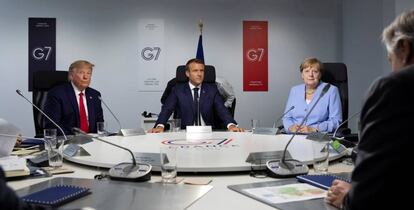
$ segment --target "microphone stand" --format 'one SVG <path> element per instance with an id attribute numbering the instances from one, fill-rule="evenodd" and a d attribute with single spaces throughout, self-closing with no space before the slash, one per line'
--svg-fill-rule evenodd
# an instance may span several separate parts
<path id="1" fill-rule="evenodd" d="M 354 117 L 360 113 L 362 111 L 359 111 L 355 113 L 350 117 L 341 123 L 334 132 L 332 138 L 336 138 L 336 134 L 340 127 Z"/>
<path id="2" fill-rule="evenodd" d="M 61 132 L 64 137 L 65 142 L 66 141 L 68 140 L 65 134 L 65 133 L 61 127 L 45 113 L 38 107 L 23 95 L 21 91 L 18 89 L 17 88 L 16 93 L 19 95 L 32 105 L 34 107 L 44 116 L 58 128 Z"/>
<path id="3" fill-rule="evenodd" d="M 117 122 L 118 126 L 119 126 L 119 130 L 118 134 L 122 134 L 121 132 L 122 128 L 121 124 L 119 120 L 116 116 L 111 110 L 109 107 L 104 101 L 101 96 L 98 96 L 99 100 L 103 103 L 106 108 L 111 114 Z"/>
<path id="4" fill-rule="evenodd" d="M 276 126 L 283 117 L 288 113 L 296 107 L 294 106 L 292 106 L 288 109 L 290 110 L 288 110 L 284 113 L 274 122 L 273 127 L 274 128 L 276 128 Z"/>
<path id="5" fill-rule="evenodd" d="M 145 133 L 145 131 L 144 130 L 139 128 L 135 129 L 122 129 L 122 128 L 121 124 L 119 120 L 116 116 L 107 105 L 104 101 L 100 95 L 98 98 L 104 105 L 114 118 L 116 120 L 119 127 L 119 132 L 113 135 L 127 136 L 140 135 L 144 135 Z"/>
<path id="6" fill-rule="evenodd" d="M 109 170 L 109 174 L 110 178 L 115 180 L 130 181 L 146 181 L 151 178 L 151 174 L 150 174 L 152 167 L 150 164 L 142 163 L 137 163 L 134 156 L 133 152 L 129 149 L 110 142 L 97 137 L 92 136 L 86 133 L 80 129 L 75 127 L 71 129 L 74 133 L 78 133 L 87 137 L 92 138 L 110 145 L 120 148 L 129 152 L 132 158 L 132 164 L 124 162 L 114 166 Z"/>

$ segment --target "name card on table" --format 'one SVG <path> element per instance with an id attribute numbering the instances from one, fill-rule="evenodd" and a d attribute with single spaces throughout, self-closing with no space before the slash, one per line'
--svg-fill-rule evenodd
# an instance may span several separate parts
<path id="1" fill-rule="evenodd" d="M 210 126 L 186 126 L 186 137 L 187 141 L 191 141 L 191 142 L 205 139 L 210 138 L 212 138 L 212 127 Z"/>
<path id="2" fill-rule="evenodd" d="M 254 129 L 253 130 L 253 134 L 271 135 L 276 135 L 278 131 L 278 129 L 276 128 L 270 128 L 262 127 L 258 127 Z"/>

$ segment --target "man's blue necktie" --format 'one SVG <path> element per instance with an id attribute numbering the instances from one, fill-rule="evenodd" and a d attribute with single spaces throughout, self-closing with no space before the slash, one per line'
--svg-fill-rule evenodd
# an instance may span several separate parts
<path id="1" fill-rule="evenodd" d="M 197 88 L 193 88 L 194 94 L 194 100 L 193 98 L 194 104 L 194 111 L 195 109 L 194 116 L 194 125 L 201 125 L 200 117 L 199 102 L 199 96 L 198 92 L 199 88 L 195 87 Z"/>

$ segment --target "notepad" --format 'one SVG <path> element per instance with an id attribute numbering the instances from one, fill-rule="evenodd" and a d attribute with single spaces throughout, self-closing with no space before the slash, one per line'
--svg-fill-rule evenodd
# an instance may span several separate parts
<path id="1" fill-rule="evenodd" d="M 347 182 L 350 183 L 350 180 L 346 179 L 345 178 L 330 174 L 327 174 L 323 175 L 301 175 L 296 177 L 299 182 L 302 182 L 307 183 L 320 188 L 327 190 L 331 186 L 333 181 L 336 179 L 342 180 Z"/>
<path id="2" fill-rule="evenodd" d="M 32 193 L 21 198 L 24 200 L 24 201 L 33 204 L 57 207 L 64 204 L 68 202 L 84 196 L 90 193 L 89 188 L 82 187 L 70 185 L 58 185 L 49 187 L 40 191 Z"/>

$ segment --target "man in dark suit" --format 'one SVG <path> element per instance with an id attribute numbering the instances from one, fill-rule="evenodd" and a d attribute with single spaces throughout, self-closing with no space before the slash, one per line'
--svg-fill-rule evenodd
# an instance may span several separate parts
<path id="1" fill-rule="evenodd" d="M 58 125 L 60 125 L 66 134 L 72 134 L 71 130 L 73 127 L 77 127 L 88 133 L 96 133 L 97 131 L 96 123 L 104 121 L 100 98 L 101 94 L 96 90 L 89 87 L 91 80 L 93 64 L 84 60 L 78 60 L 71 64 L 69 68 L 69 82 L 56 87 L 49 91 L 45 105 L 45 113 L 49 115 Z M 45 128 L 55 128 L 52 122 L 51 122 L 45 118 Z"/>
<path id="2" fill-rule="evenodd" d="M 189 83 L 178 84 L 174 87 L 163 105 L 155 127 L 148 132 L 163 132 L 165 125 L 172 113 L 176 108 L 179 110 L 181 117 L 181 127 L 184 128 L 189 125 L 212 125 L 214 120 L 214 111 L 219 115 L 229 131 L 239 132 L 244 130 L 237 127 L 237 123 L 232 117 L 228 110 L 227 110 L 215 84 L 203 83 L 204 79 L 204 62 L 198 59 L 190 59 L 186 65 L 186 75 L 189 79 Z"/>
<path id="3" fill-rule="evenodd" d="M 409 209 L 412 204 L 412 194 L 406 191 L 414 188 L 410 170 L 412 164 L 414 143 L 411 131 L 413 125 L 414 109 L 414 10 L 401 15 L 389 26 L 383 31 L 383 40 L 386 46 L 393 71 L 391 74 L 376 81 L 371 87 L 361 112 L 361 134 L 358 146 L 358 153 L 350 184 L 336 179 L 327 192 L 326 202 L 345 209 L 363 210 L 368 209 Z"/>

